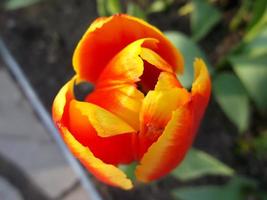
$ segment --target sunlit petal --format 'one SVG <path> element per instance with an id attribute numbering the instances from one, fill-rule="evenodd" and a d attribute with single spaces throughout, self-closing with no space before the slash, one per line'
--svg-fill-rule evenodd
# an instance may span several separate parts
<path id="1" fill-rule="evenodd" d="M 209 74 L 206 66 L 202 59 L 196 59 L 194 63 L 195 75 L 194 81 L 192 87 L 192 99 L 195 115 L 195 129 L 197 129 L 205 111 L 209 101 L 211 90 L 211 83 Z"/>
<path id="2" fill-rule="evenodd" d="M 194 137 L 192 125 L 192 120 L 193 114 L 190 103 L 188 103 L 180 107 L 172 113 L 172 118 L 168 123 L 162 134 L 155 143 L 152 144 L 144 155 L 136 169 L 136 173 L 137 179 L 144 182 L 148 182 L 159 178 L 167 174 L 173 169 L 181 162 L 192 143 Z"/>
<path id="3" fill-rule="evenodd" d="M 137 130 L 135 130 L 129 125 L 124 121 L 115 115 L 108 111 L 96 105 L 86 102 L 81 102 L 74 100 L 70 102 L 70 115 L 75 115 L 76 111 L 74 114 L 73 110 L 76 110 L 88 118 L 87 122 L 91 124 L 96 131 L 99 136 L 104 137 L 108 137 L 117 135 L 127 133 L 135 132 Z"/>
<path id="4" fill-rule="evenodd" d="M 130 189 L 133 187 L 132 183 L 121 170 L 113 165 L 107 164 L 102 161 L 94 156 L 90 149 L 84 146 L 77 141 L 69 131 L 65 127 L 61 127 L 61 130 L 63 134 L 63 138 L 66 144 L 67 144 L 71 151 L 81 162 L 89 171 L 99 179 L 107 184 L 119 187 L 123 189 Z"/>
<path id="5" fill-rule="evenodd" d="M 87 32 L 83 36 L 74 52 L 73 63 L 75 70 L 82 79 L 95 83 L 102 71 L 113 57 L 120 51 L 129 44 L 139 39 L 146 38 L 154 38 L 159 41 L 159 45 L 155 51 L 160 55 L 172 66 L 174 70 L 181 72 L 183 71 L 183 59 L 180 53 L 158 29 L 142 20 L 130 16 L 119 14 L 120 15 L 115 15 L 108 18 L 101 18 L 93 23 Z"/>
<path id="6" fill-rule="evenodd" d="M 139 138 L 138 142 L 139 150 L 139 158 L 145 153 L 148 147 L 160 136 L 169 120 L 171 119 L 172 111 L 176 110 L 180 106 L 184 104 L 190 100 L 190 95 L 185 88 L 174 87 L 177 85 L 169 85 L 168 90 L 166 85 L 170 79 L 168 79 L 169 75 L 167 73 L 161 74 L 161 75 L 157 84 L 156 90 L 149 92 L 146 96 L 143 102 L 140 112 L 140 132 L 138 136 Z M 164 84 L 165 86 L 165 90 L 162 90 Z"/>
<path id="7" fill-rule="evenodd" d="M 87 102 L 90 102 L 102 107 L 107 110 L 113 113 L 122 119 L 132 127 L 136 130 L 139 130 L 139 113 L 144 96 L 141 92 L 136 89 L 136 86 L 129 84 L 124 84 L 116 87 L 110 87 L 102 89 L 97 90 L 89 95 L 86 99 Z"/>

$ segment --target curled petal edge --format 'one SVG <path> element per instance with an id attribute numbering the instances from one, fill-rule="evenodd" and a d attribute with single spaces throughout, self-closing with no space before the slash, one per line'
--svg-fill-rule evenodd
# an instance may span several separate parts
<path id="1" fill-rule="evenodd" d="M 55 98 L 52 107 L 52 117 L 55 123 L 60 122 L 64 113 L 64 111 L 66 104 L 70 102 L 74 97 L 73 92 L 73 88 L 72 90 L 75 81 L 77 77 L 78 76 L 75 76 L 63 86 L 58 93 Z"/>
<path id="2" fill-rule="evenodd" d="M 167 174 L 179 164 L 183 159 L 186 153 L 190 147 L 192 143 L 193 139 L 192 126 L 192 119 L 193 115 L 190 102 L 180 107 L 172 113 L 172 117 L 166 126 L 162 134 L 155 143 L 152 144 L 142 158 L 139 165 L 137 167 L 135 173 L 138 180 L 142 182 L 149 182 L 157 179 Z"/>
<path id="3" fill-rule="evenodd" d="M 121 134 L 135 132 L 137 131 L 120 118 L 112 113 L 94 104 L 86 102 L 82 102 L 74 100 L 73 99 L 70 103 L 70 111 L 72 113 L 76 113 L 71 111 L 74 109 L 81 113 L 81 115 L 86 116 L 88 120 L 87 121 L 83 121 L 84 124 L 88 123 L 92 125 L 100 137 L 109 137 Z"/>
<path id="4" fill-rule="evenodd" d="M 157 51 L 173 68 L 173 70 L 182 73 L 184 63 L 182 55 L 158 29 L 144 21 L 134 17 L 123 14 L 119 14 L 109 17 L 102 17 L 94 21 L 80 40 L 74 52 L 73 63 L 74 68 L 78 75 L 84 80 L 95 83 L 97 80 L 101 72 L 110 60 L 123 48 L 130 43 L 139 39 L 147 37 L 155 38 L 160 41 L 160 45 Z M 96 50 L 104 49 L 108 47 L 107 44 L 112 45 L 105 54 L 101 55 L 101 58 L 95 54 Z M 130 29 L 129 30 L 129 26 L 134 28 Z M 98 68 L 94 69 L 97 64 Z"/>
<path id="5" fill-rule="evenodd" d="M 59 127 L 62 133 L 64 141 L 68 146 L 71 151 L 80 161 L 87 169 L 89 171 L 96 177 L 100 180 L 110 185 L 118 187 L 127 190 L 128 190 L 134 187 L 130 179 L 128 179 L 125 173 L 115 166 L 113 165 L 104 163 L 103 161 L 95 157 L 88 147 L 86 147 L 79 143 L 68 130 L 67 128 L 62 126 L 63 127 Z"/>
<path id="6" fill-rule="evenodd" d="M 143 49 L 143 46 L 147 47 L 156 46 L 158 42 L 158 40 L 151 38 L 143 38 L 133 42 L 129 44 L 118 53 L 108 64 L 101 74 L 99 78 L 97 87 L 109 87 L 112 85 L 116 85 L 128 83 L 134 83 L 139 81 L 142 74 L 144 70 L 144 64 L 142 59 L 140 55 Z"/>
<path id="7" fill-rule="evenodd" d="M 100 180 L 110 185 L 118 187 L 127 190 L 131 189 L 133 186 L 132 182 L 126 176 L 120 169 L 113 165 L 104 163 L 103 161 L 95 157 L 88 147 L 86 147 L 79 143 L 69 131 L 62 123 L 62 118 L 64 114 L 64 110 L 66 105 L 73 99 L 72 87 L 74 83 L 76 77 L 74 77 L 63 86 L 57 95 L 53 103 L 52 111 L 53 115 L 53 119 L 61 133 L 63 139 L 69 148 L 76 158 L 78 158 L 81 162 L 87 169 L 89 171 L 94 175 Z"/>
<path id="8" fill-rule="evenodd" d="M 208 104 L 211 92 L 211 82 L 208 70 L 203 60 L 198 58 L 196 58 L 194 64 L 195 76 L 194 81 L 192 85 L 192 89 L 191 91 L 193 107 L 195 115 L 194 120 L 194 129 L 197 130 L 205 111 Z"/>
<path id="9" fill-rule="evenodd" d="M 155 143 L 152 144 L 142 158 L 136 169 L 136 173 L 137 179 L 143 182 L 147 182 L 155 180 L 167 174 L 179 164 L 183 159 L 186 153 L 191 146 L 195 136 L 196 132 L 205 110 L 209 101 L 211 90 L 211 83 L 209 74 L 206 65 L 202 59 L 197 58 L 194 63 L 195 75 L 194 81 L 192 87 L 191 97 L 190 101 L 173 112 L 171 120 L 169 121 L 162 134 Z M 165 89 L 165 86 L 158 85 L 158 87 Z"/>

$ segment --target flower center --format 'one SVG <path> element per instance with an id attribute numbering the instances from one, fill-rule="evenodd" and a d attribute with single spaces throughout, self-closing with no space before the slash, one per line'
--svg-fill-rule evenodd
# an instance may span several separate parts
<path id="1" fill-rule="evenodd" d="M 143 61 L 144 63 L 144 70 L 142 76 L 139 78 L 141 79 L 138 83 L 137 81 L 137 86 L 138 90 L 142 92 L 143 94 L 147 94 L 149 91 L 154 89 L 159 77 L 161 70 L 157 68 L 149 63 L 145 61 Z"/>

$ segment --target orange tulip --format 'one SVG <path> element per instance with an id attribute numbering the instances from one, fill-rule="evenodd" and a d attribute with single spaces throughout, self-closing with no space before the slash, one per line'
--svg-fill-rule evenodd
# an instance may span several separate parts
<path id="1" fill-rule="evenodd" d="M 96 19 L 83 36 L 74 52 L 73 63 L 76 74 L 71 80 L 64 85 L 55 98 L 53 105 L 53 119 L 61 133 L 65 142 L 72 152 L 91 173 L 105 183 L 125 189 L 129 189 L 133 187 L 132 181 L 116 166 L 123 164 L 138 163 L 135 172 L 137 180 L 147 182 L 155 180 L 167 174 L 179 164 L 192 144 L 199 124 L 208 103 L 211 85 L 209 75 L 204 62 L 200 58 L 194 61 L 195 76 L 191 91 L 187 91 L 177 79 L 176 73 L 183 73 L 183 59 L 180 53 L 158 29 L 139 19 L 121 14 L 108 17 L 104 17 Z M 92 83 L 96 86 L 93 91 L 89 93 L 83 101 L 77 100 L 73 91 L 74 85 L 83 81 Z"/>

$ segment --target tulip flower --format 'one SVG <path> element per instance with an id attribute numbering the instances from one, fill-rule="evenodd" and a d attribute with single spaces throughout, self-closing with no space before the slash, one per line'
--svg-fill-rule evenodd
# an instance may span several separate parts
<path id="1" fill-rule="evenodd" d="M 181 54 L 157 28 L 137 18 L 122 14 L 118 14 L 110 17 L 102 17 L 95 20 L 83 36 L 75 50 L 73 58 L 73 64 L 76 74 L 61 89 L 55 98 L 52 109 L 53 119 L 61 134 L 63 139 L 73 154 L 77 157 L 87 170 L 100 180 L 110 185 L 130 190 L 134 184 L 118 166 L 123 164 L 138 163 L 135 171 L 136 179 L 146 183 L 160 178 L 166 175 L 179 164 L 192 144 L 200 122 L 209 100 L 211 84 L 208 72 L 205 63 L 197 57 L 194 63 L 195 77 L 190 91 L 184 88 L 175 75 L 183 72 L 183 59 Z M 77 99 L 73 88 L 81 82 L 87 82 L 94 85 L 94 89 L 86 94 L 84 99 Z"/>

